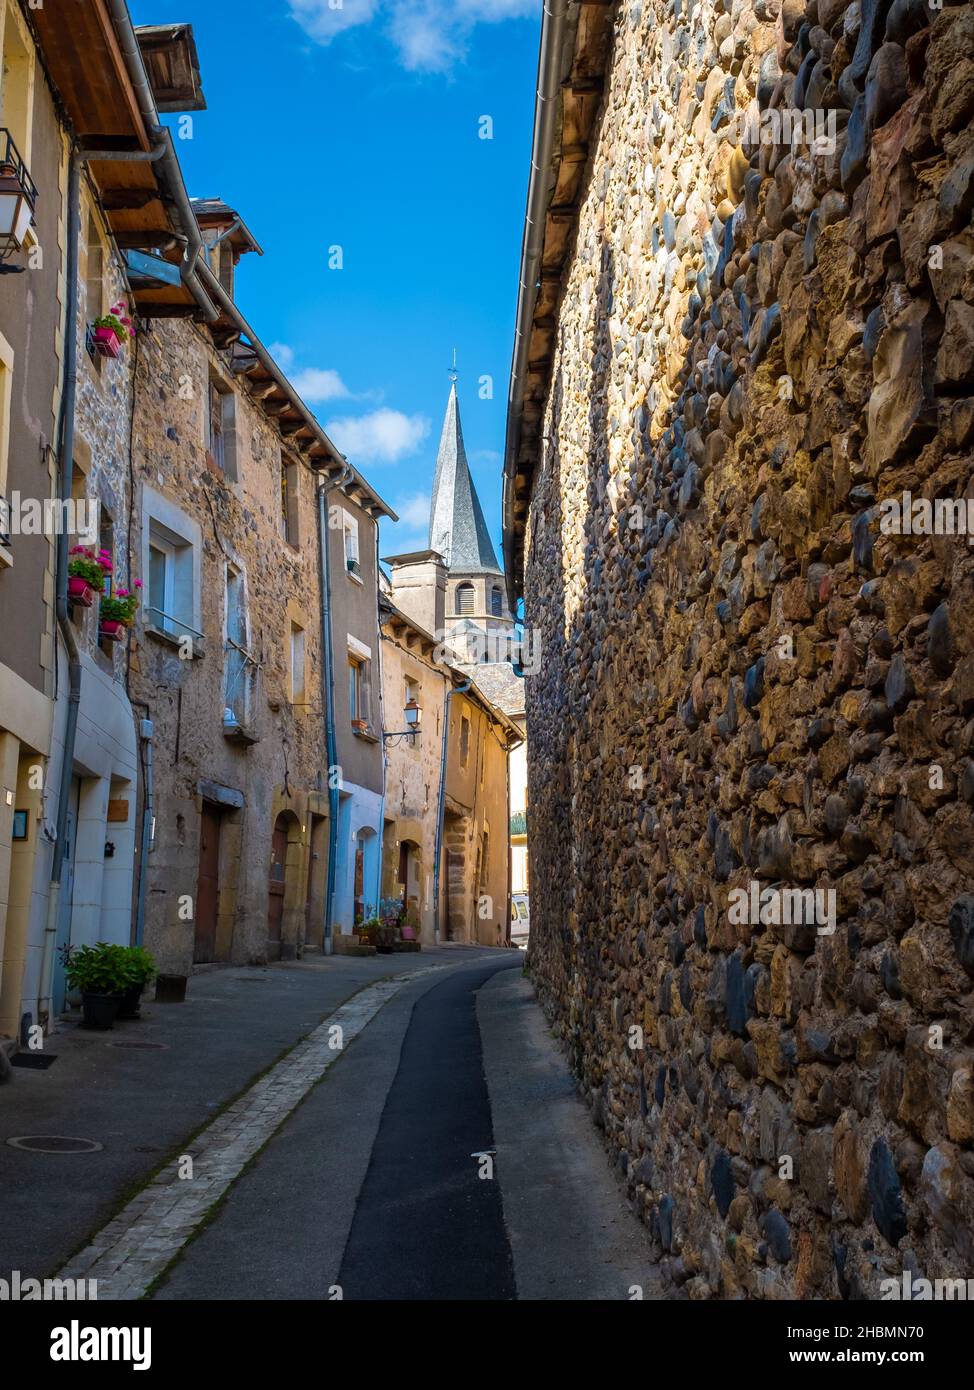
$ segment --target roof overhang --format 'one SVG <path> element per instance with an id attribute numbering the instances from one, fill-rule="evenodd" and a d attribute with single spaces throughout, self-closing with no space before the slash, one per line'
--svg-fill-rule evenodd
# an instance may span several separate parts
<path id="1" fill-rule="evenodd" d="M 578 212 L 588 178 L 590 138 L 602 104 L 605 69 L 612 51 L 617 0 L 548 0 L 544 7 L 530 179 L 522 251 L 514 349 L 509 395 L 503 493 L 504 560 L 511 612 L 523 594 L 524 542 L 535 467 L 541 445 L 544 413 L 550 386 L 562 286 L 575 244 Z"/>
<path id="2" fill-rule="evenodd" d="M 141 317 L 196 316 L 213 310 L 190 273 L 184 278 L 186 250 L 199 235 L 190 213 L 170 136 L 157 125 L 158 115 L 124 4 L 116 0 L 58 0 L 58 4 L 44 4 L 29 11 L 47 72 L 81 150 L 93 153 L 144 156 L 155 150 L 159 159 L 86 159 L 85 167 L 94 185 L 109 228 L 121 252 L 135 251 L 161 259 L 177 269 L 177 277 L 143 278 L 132 287 L 135 310 Z"/>
<path id="3" fill-rule="evenodd" d="M 206 102 L 202 89 L 199 59 L 192 27 L 188 22 L 180 24 L 136 26 L 134 31 L 140 47 L 158 109 L 162 113 L 177 113 L 206 110 Z"/>

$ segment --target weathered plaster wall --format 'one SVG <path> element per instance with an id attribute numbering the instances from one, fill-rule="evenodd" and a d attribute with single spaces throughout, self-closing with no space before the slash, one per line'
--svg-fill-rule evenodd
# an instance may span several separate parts
<path id="1" fill-rule="evenodd" d="M 965 537 L 881 534 L 879 504 L 907 490 L 930 499 L 973 496 L 974 235 L 974 13 L 968 5 L 932 10 L 910 0 L 637 3 L 623 4 L 567 287 L 528 528 L 527 617 L 542 639 L 542 673 L 528 679 L 532 881 L 531 965 L 636 1205 L 650 1224 L 669 1276 L 693 1296 L 879 1296 L 881 1280 L 908 1268 L 932 1278 L 969 1273 L 974 1225 L 974 817 L 974 563 Z M 729 892 L 750 884 L 835 890 L 836 933 L 731 920 Z M 838 113 L 833 152 L 736 143 L 734 119 L 757 95 L 762 110 L 805 107 Z"/>

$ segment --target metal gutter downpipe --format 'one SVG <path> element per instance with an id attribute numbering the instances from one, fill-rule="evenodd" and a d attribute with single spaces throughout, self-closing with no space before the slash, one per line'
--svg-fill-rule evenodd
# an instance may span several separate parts
<path id="1" fill-rule="evenodd" d="M 558 103 L 562 71 L 562 50 L 567 26 L 568 0 L 546 0 L 542 25 L 532 161 L 524 232 L 509 402 L 503 485 L 503 548 L 509 607 L 516 614 L 516 591 L 513 533 L 514 480 L 529 357 L 532 320 L 538 296 L 540 264 L 544 241 L 545 221 L 552 179 L 551 156 L 557 127 Z"/>
<path id="2" fill-rule="evenodd" d="M 335 678 L 332 639 L 331 597 L 326 492 L 342 485 L 346 479 L 343 474 L 338 480 L 320 484 L 318 488 L 318 520 L 321 585 L 322 669 L 323 703 L 328 763 L 329 811 L 329 846 L 325 903 L 325 919 L 322 946 L 323 954 L 330 955 L 333 950 L 334 903 L 337 867 L 338 827 L 340 808 L 339 788 L 336 781 L 338 762 L 335 716 Z"/>
<path id="3" fill-rule="evenodd" d="M 57 625 L 68 653 L 69 695 L 60 775 L 46 927 L 42 955 L 38 1011 L 48 1027 L 50 1022 L 53 967 L 59 914 L 61 882 L 65 855 L 65 844 L 82 682 L 82 669 L 78 644 L 71 624 L 67 600 L 69 547 L 66 527 L 58 530 L 56 549 L 56 609 Z M 63 383 L 59 410 L 58 433 L 59 463 L 58 500 L 71 496 L 78 366 L 77 300 L 78 296 L 78 251 L 80 232 L 80 190 L 82 158 L 74 148 L 69 158 L 65 302 L 65 343 Z M 56 637 L 54 659 L 58 660 Z"/>
<path id="4" fill-rule="evenodd" d="M 154 783 L 153 742 L 154 730 L 152 720 L 146 717 L 140 723 L 140 735 L 144 748 L 144 799 L 140 843 L 140 853 L 135 926 L 135 946 L 143 945 L 145 920 L 148 871 L 148 858 L 152 837 L 152 827 L 154 819 Z"/>
<path id="5" fill-rule="evenodd" d="M 180 267 L 181 279 L 201 309 L 207 322 L 214 322 L 220 315 L 205 292 L 198 276 L 204 243 L 200 229 L 186 191 L 181 168 L 169 132 L 161 123 L 160 116 L 145 68 L 139 44 L 130 17 L 126 0 L 106 0 L 117 38 L 142 116 L 153 139 L 163 138 L 165 145 L 162 162 L 167 190 L 175 203 L 187 236 L 187 243 Z"/>
<path id="6" fill-rule="evenodd" d="M 450 721 L 450 704 L 454 695 L 463 694 L 470 690 L 473 682 L 469 679 L 463 683 L 448 690 L 444 702 L 444 722 L 442 740 L 434 867 L 434 922 L 435 944 L 440 944 L 440 885 L 445 815 L 446 784 Z"/>
<path id="7" fill-rule="evenodd" d="M 53 969 L 76 738 L 82 686 L 82 664 L 67 602 L 69 549 L 66 529 L 61 527 L 57 536 L 56 557 L 56 622 L 68 654 L 69 697 L 59 787 L 47 917 L 42 954 L 38 1011 L 49 1015 L 53 983 Z M 70 153 L 68 174 L 65 273 L 65 333 L 63 377 L 56 436 L 59 449 L 58 502 L 71 497 L 78 379 L 78 272 L 81 214 L 81 167 L 93 158 L 123 162 L 154 162 L 163 155 L 161 144 L 146 152 L 87 151 L 74 147 Z M 55 637 L 55 664 L 58 657 Z"/>
<path id="8" fill-rule="evenodd" d="M 379 520 L 374 517 L 375 539 L 377 643 L 376 677 L 378 692 L 379 730 L 382 767 L 382 788 L 377 832 L 378 836 L 378 845 L 376 891 L 376 914 L 378 915 L 382 897 L 382 878 L 384 851 L 384 815 L 387 793 L 387 775 L 388 767 L 385 737 L 385 725 L 382 647 L 382 626 L 380 606 L 379 574 L 380 554 Z"/>

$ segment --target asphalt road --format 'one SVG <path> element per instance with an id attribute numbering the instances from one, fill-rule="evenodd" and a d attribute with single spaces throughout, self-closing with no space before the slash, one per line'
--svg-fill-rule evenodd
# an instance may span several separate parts
<path id="1" fill-rule="evenodd" d="M 153 1293 L 157 1300 L 283 1299 L 413 1301 L 552 1299 L 616 1300 L 660 1297 L 645 1230 L 627 1209 L 607 1158 L 538 1008 L 519 953 L 498 952 L 409 983 L 375 1017 L 250 1164 Z"/>

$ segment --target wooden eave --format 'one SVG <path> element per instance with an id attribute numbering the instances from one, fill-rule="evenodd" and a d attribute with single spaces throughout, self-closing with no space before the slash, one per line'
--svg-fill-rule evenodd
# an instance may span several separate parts
<path id="1" fill-rule="evenodd" d="M 579 209 L 587 186 L 593 137 L 603 98 L 605 74 L 613 46 L 617 0 L 581 0 L 570 65 L 561 82 L 557 136 L 552 159 L 553 182 L 545 219 L 539 290 L 529 330 L 529 360 L 513 484 L 512 516 L 515 566 L 519 575 L 523 573 L 524 537 L 535 466 L 540 452 L 545 406 L 550 389 L 552 368 L 557 342 L 560 306 L 565 277 L 574 253 Z"/>
<path id="2" fill-rule="evenodd" d="M 79 143 L 86 148 L 124 152 L 149 151 L 153 143 L 142 116 L 105 0 L 58 0 L 30 10 L 30 18 L 38 39 L 47 71 Z M 163 259 L 178 266 L 183 254 L 182 230 L 171 216 L 154 164 L 96 161 L 86 166 L 97 192 L 109 228 L 121 249 L 160 250 Z M 191 292 L 182 284 L 143 286 L 132 292 L 137 312 L 149 318 L 158 304 L 164 314 L 192 313 L 195 307 Z"/>

